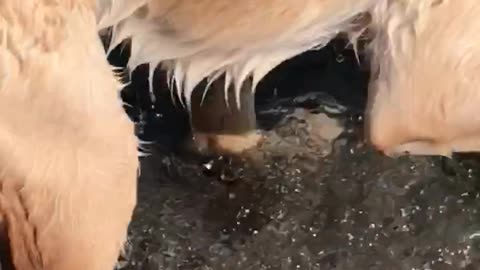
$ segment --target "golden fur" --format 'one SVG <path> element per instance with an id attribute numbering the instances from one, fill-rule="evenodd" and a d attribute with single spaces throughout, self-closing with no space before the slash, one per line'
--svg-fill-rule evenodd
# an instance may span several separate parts
<path id="1" fill-rule="evenodd" d="M 106 5 L 102 27 L 114 26 L 112 48 L 127 38 L 131 38 L 132 54 L 129 65 L 132 71 L 139 64 L 150 63 L 152 71 L 160 63 L 168 70 L 176 86 L 179 95 L 183 94 L 189 109 L 193 89 L 202 80 L 206 78 L 212 81 L 221 75 L 226 74 L 225 92 L 232 83 L 236 91 L 237 106 L 240 106 L 239 97 L 242 84 L 249 76 L 253 77 L 252 90 L 266 74 L 283 61 L 311 49 L 322 47 L 341 31 L 347 31 L 354 26 L 353 20 L 356 15 L 369 9 L 375 0 L 246 0 L 239 1 L 225 0 L 132 0 L 138 8 L 130 17 L 115 10 L 122 10 L 118 5 L 123 5 L 123 1 L 110 0 L 110 6 Z"/>
<path id="2" fill-rule="evenodd" d="M 372 12 L 373 25 L 376 35 L 372 43 L 372 79 L 370 89 L 367 128 L 371 142 L 379 149 L 390 155 L 396 155 L 405 152 L 412 154 L 450 156 L 452 152 L 473 152 L 480 151 L 480 118 L 477 113 L 480 102 L 480 79 L 478 75 L 480 70 L 480 49 L 478 37 L 480 30 L 480 21 L 478 17 L 480 10 L 480 2 L 473 0 L 454 1 L 450 0 L 380 0 Z"/>
<path id="3" fill-rule="evenodd" d="M 8 241 L 11 251 L 11 258 L 17 270 L 47 269 L 52 270 L 99 270 L 112 269 L 126 236 L 126 231 L 136 200 L 136 177 L 138 161 L 133 126 L 123 111 L 118 91 L 121 87 L 105 58 L 103 47 L 98 37 L 93 1 L 18 0 L 2 0 L 0 6 L 0 219 L 8 237 Z"/>

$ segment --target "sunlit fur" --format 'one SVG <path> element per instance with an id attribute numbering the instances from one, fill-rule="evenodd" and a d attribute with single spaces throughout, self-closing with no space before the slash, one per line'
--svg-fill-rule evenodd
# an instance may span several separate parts
<path id="1" fill-rule="evenodd" d="M 372 44 L 372 78 L 367 123 L 368 136 L 373 144 L 379 149 L 390 155 L 396 155 L 405 152 L 413 154 L 450 156 L 452 152 L 465 152 L 480 151 L 480 117 L 477 112 L 480 105 L 480 41 L 478 37 L 480 30 L 480 2 L 476 0 L 464 0 L 460 1 L 446 0 L 384 0 L 379 2 L 373 12 L 373 27 L 377 33 Z"/>
<path id="2" fill-rule="evenodd" d="M 252 92 L 260 80 L 272 69 L 285 60 L 308 50 L 322 47 L 341 31 L 347 31 L 353 26 L 352 21 L 355 15 L 368 10 L 374 0 L 245 0 L 239 1 L 223 0 L 132 0 L 129 6 L 140 6 L 131 16 L 126 16 L 124 12 L 118 12 L 126 1 L 100 0 L 100 2 L 110 2 L 110 6 L 104 4 L 106 17 L 102 20 L 102 27 L 114 26 L 114 35 L 111 48 L 127 38 L 132 40 L 132 54 L 129 64 L 131 70 L 140 64 L 149 63 L 152 69 L 160 63 L 168 70 L 179 94 L 183 94 L 189 109 L 192 90 L 204 77 L 212 80 L 226 74 L 226 90 L 230 84 L 234 85 L 237 93 L 236 97 L 237 105 L 241 105 L 238 98 L 242 83 L 250 76 L 253 76 Z"/>
<path id="3" fill-rule="evenodd" d="M 103 48 L 98 36 L 94 2 L 83 0 L 1 0 L 0 5 L 0 224 L 9 241 L 0 245 L 9 245 L 16 270 L 46 269 L 51 270 L 112 270 L 126 236 L 126 232 L 136 200 L 136 181 L 138 162 L 133 126 L 123 111 L 118 91 L 121 87 L 106 60 Z"/>

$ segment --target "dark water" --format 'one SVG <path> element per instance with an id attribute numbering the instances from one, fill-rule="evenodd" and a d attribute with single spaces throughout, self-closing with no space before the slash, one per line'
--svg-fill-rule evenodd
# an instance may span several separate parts
<path id="1" fill-rule="evenodd" d="M 143 269 L 147 270 L 172 269 L 191 270 L 224 269 L 261 270 L 265 269 L 346 270 L 480 269 L 480 215 L 478 211 L 480 204 L 479 170 L 475 156 L 447 160 L 439 158 L 416 157 L 388 158 L 377 153 L 363 143 L 361 114 L 365 103 L 367 76 L 358 67 L 351 51 L 343 51 L 339 42 L 321 51 L 304 55 L 279 67 L 261 83 L 257 96 L 257 111 L 260 125 L 267 139 L 260 147 L 241 157 L 198 157 L 178 150 L 189 131 L 187 115 L 170 102 L 170 95 L 161 84 L 156 86 L 160 100 L 153 104 L 149 101 L 144 73 L 140 70 L 134 74 L 132 87 L 124 92 L 124 98 L 134 106 L 127 111 L 137 123 L 140 138 L 157 142 L 147 147 L 150 155 L 142 158 L 139 185 L 139 202 L 130 230 L 126 251 L 119 263 L 119 269 Z M 309 111 L 316 115 L 323 114 L 338 120 L 344 131 L 336 140 L 313 140 L 316 130 L 311 128 L 316 118 L 302 119 L 297 112 Z"/>

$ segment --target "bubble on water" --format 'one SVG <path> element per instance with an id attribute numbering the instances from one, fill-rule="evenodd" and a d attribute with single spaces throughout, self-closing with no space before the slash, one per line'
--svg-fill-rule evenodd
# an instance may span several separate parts
<path id="1" fill-rule="evenodd" d="M 338 54 L 336 58 L 336 61 L 339 63 L 343 63 L 345 60 L 345 58 L 343 54 Z"/>

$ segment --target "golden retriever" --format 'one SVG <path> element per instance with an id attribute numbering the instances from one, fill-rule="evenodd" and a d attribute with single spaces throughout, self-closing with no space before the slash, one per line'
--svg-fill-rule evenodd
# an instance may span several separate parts
<path id="1" fill-rule="evenodd" d="M 480 10 L 476 0 L 452 1 L 444 0 L 116 0 L 1 0 L 0 8 L 0 232 L 5 234 L 10 251 L 9 258 L 17 270 L 43 269 L 54 270 L 112 270 L 125 238 L 127 229 L 136 202 L 137 144 L 132 125 L 123 111 L 118 93 L 121 86 L 107 60 L 97 31 L 113 26 L 112 48 L 129 37 L 132 45 L 131 69 L 143 63 L 150 63 L 152 71 L 159 63 L 168 70 L 179 94 L 185 97 L 186 107 L 190 108 L 193 88 L 205 77 L 212 81 L 225 73 L 225 90 L 232 84 L 239 104 L 239 93 L 244 81 L 251 77 L 252 94 L 260 79 L 276 66 L 289 58 L 324 45 L 340 32 L 352 32 L 355 27 L 354 18 L 361 13 L 371 11 L 373 32 L 372 51 L 372 78 L 367 115 L 368 136 L 373 144 L 387 154 L 408 151 L 413 153 L 449 155 L 453 151 L 479 150 L 475 110 L 478 103 L 476 70 L 480 49 L 475 42 L 480 25 L 476 17 Z"/>

